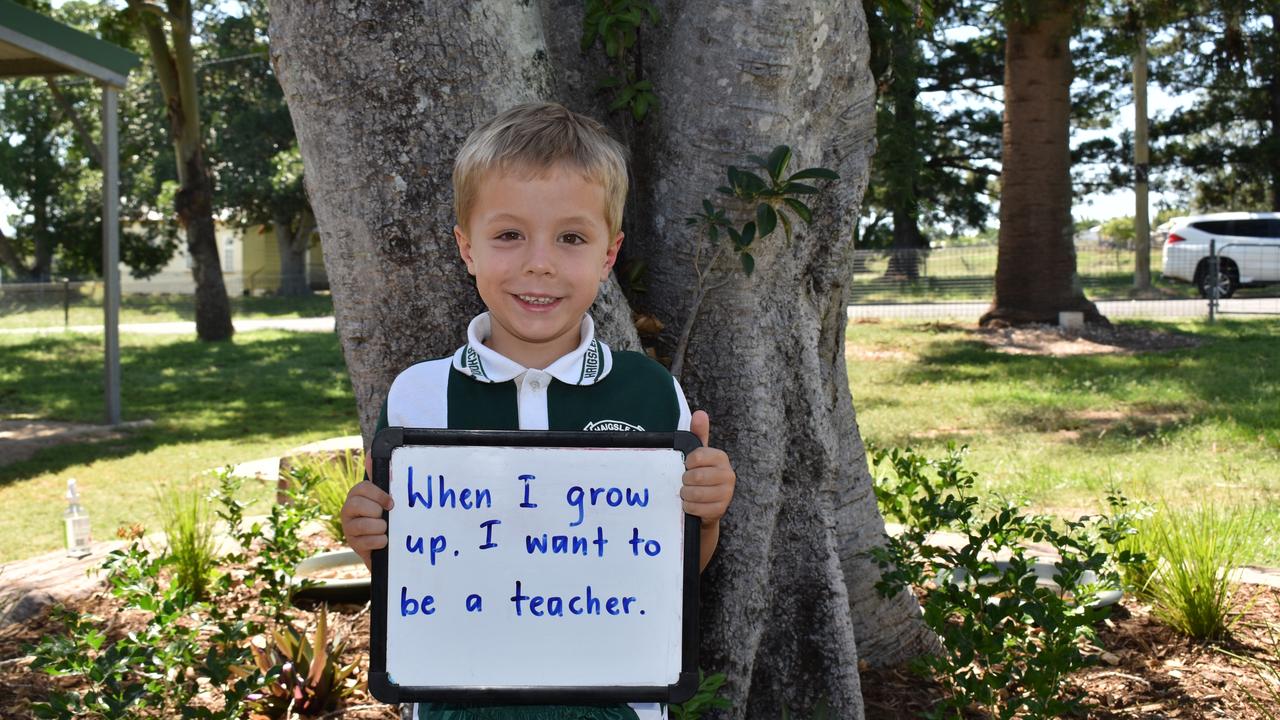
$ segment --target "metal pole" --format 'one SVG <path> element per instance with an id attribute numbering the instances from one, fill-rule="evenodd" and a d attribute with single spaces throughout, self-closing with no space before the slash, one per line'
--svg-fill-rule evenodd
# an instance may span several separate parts
<path id="1" fill-rule="evenodd" d="M 69 326 L 69 307 L 70 303 L 69 290 L 69 278 L 64 277 L 62 280 L 64 300 L 64 330 Z"/>
<path id="2" fill-rule="evenodd" d="M 102 163 L 104 182 L 102 216 L 103 220 L 105 379 L 106 422 L 112 426 L 121 423 L 121 380 L 119 334 L 120 283 L 119 266 L 119 255 L 118 120 L 118 93 L 115 87 L 103 84 L 103 126 Z"/>
<path id="3" fill-rule="evenodd" d="M 1134 286 L 1137 291 L 1148 291 L 1151 286 L 1150 259 L 1150 240 L 1148 182 L 1149 167 L 1147 99 L 1147 55 L 1145 26 L 1140 26 L 1138 32 L 1138 45 L 1135 53 L 1133 73 L 1135 104 L 1135 147 L 1134 166 L 1135 196 L 1135 269 Z"/>
<path id="4" fill-rule="evenodd" d="M 1209 291 L 1209 316 L 1208 320 L 1210 324 L 1214 324 L 1219 298 L 1219 273 L 1220 265 L 1216 245 L 1216 239 L 1211 238 L 1210 243 L 1210 255 L 1208 272 L 1210 284 Z"/>

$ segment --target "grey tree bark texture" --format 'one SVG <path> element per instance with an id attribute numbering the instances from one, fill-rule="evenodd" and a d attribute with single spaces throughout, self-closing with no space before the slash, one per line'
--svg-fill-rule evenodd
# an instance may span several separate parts
<path id="1" fill-rule="evenodd" d="M 844 356 L 845 284 L 852 272 L 852 225 L 866 183 L 874 139 L 874 92 L 867 66 L 868 37 L 860 3 L 849 0 L 798 0 L 737 5 L 694 0 L 660 3 L 662 26 L 644 36 L 643 73 L 656 84 L 662 107 L 640 125 L 609 119 L 633 151 L 633 180 L 623 253 L 648 262 L 647 291 L 627 299 L 611 281 L 593 311 L 602 336 L 615 347 L 637 347 L 631 309 L 659 316 L 671 333 L 681 325 L 693 288 L 690 258 L 697 237 L 683 222 L 723 178 L 723 167 L 786 142 L 795 148 L 797 167 L 823 164 L 843 175 L 815 212 L 814 224 L 787 243 L 779 233 L 758 245 L 755 276 L 740 276 L 709 296 L 693 333 L 682 382 L 693 406 L 712 416 L 712 443 L 730 453 L 739 476 L 737 495 L 724 524 L 720 551 L 704 577 L 702 666 L 728 675 L 732 718 L 808 717 L 821 702 L 838 718 L 862 718 L 858 659 L 886 665 L 929 649 L 932 640 L 909 593 L 886 602 L 872 588 L 878 573 L 863 554 L 884 536 L 848 389 Z M 480 303 L 453 244 L 450 175 L 453 156 L 469 129 L 496 112 L 521 101 L 550 98 L 601 118 L 600 99 L 590 93 L 603 69 L 596 53 L 578 53 L 583 4 L 569 0 L 543 0 L 539 3 L 397 0 L 367 3 L 272 0 L 272 58 L 293 116 L 334 297 L 335 312 L 366 440 L 390 381 L 406 365 L 453 351 Z M 670 353 L 675 337 L 663 336 L 658 353 Z"/>

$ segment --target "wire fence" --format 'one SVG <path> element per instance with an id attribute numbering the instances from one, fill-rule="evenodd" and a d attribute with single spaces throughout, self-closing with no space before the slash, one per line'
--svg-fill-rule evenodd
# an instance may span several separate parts
<path id="1" fill-rule="evenodd" d="M 955 319 L 976 321 L 989 307 L 994 294 L 997 247 L 993 244 L 916 250 L 858 250 L 855 254 L 855 269 L 849 302 L 850 318 L 913 319 Z M 1076 245 L 1077 276 L 1085 294 L 1108 318 L 1210 319 L 1210 297 L 1202 274 L 1181 279 L 1163 274 L 1161 247 L 1151 248 L 1151 289 L 1140 293 L 1135 291 L 1135 254 L 1132 248 L 1097 244 Z M 1280 315 L 1280 242 L 1245 248 L 1235 244 L 1236 254 L 1228 261 L 1229 248 L 1223 247 L 1223 273 L 1234 273 L 1235 286 L 1214 305 L 1214 314 Z M 1203 257 L 1201 266 L 1207 269 L 1209 257 Z"/>
<path id="2" fill-rule="evenodd" d="M 98 280 L 57 279 L 51 282 L 0 282 L 0 331 L 19 331 L 35 329 L 78 329 L 101 328 L 104 321 L 104 284 Z M 282 296 L 279 291 L 286 281 L 281 276 L 258 272 L 252 274 L 224 273 L 224 283 L 232 302 L 233 313 L 238 317 L 312 317 L 332 314 L 331 300 L 327 292 L 327 283 L 312 282 L 294 290 L 303 292 L 305 296 Z M 194 284 L 189 276 L 158 277 L 145 281 L 125 281 L 122 289 L 120 323 L 146 323 L 192 321 L 195 316 Z"/>

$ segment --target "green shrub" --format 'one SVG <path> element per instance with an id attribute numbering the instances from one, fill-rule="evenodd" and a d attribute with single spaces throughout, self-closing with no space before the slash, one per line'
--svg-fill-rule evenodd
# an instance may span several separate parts
<path id="1" fill-rule="evenodd" d="M 1158 520 L 1155 516 L 1152 506 L 1148 503 L 1140 503 L 1133 507 L 1127 505 L 1117 508 L 1114 503 L 1112 508 L 1128 515 L 1129 532 L 1117 543 L 1117 548 L 1128 552 L 1136 559 L 1121 566 L 1121 576 L 1126 590 L 1149 601 L 1153 580 L 1160 564 L 1160 551 L 1158 545 L 1158 536 L 1153 530 Z"/>
<path id="2" fill-rule="evenodd" d="M 254 663 L 235 669 L 236 674 L 245 677 L 267 677 L 267 683 L 248 697 L 255 714 L 275 720 L 295 712 L 305 716 L 313 716 L 331 710 L 338 700 L 350 696 L 357 687 L 356 674 L 359 662 L 342 665 L 339 658 L 346 645 L 345 640 L 334 640 L 331 647 L 326 610 L 322 605 L 313 639 L 309 638 L 290 625 L 280 626 L 269 637 L 262 635 L 253 638 L 249 646 Z"/>
<path id="3" fill-rule="evenodd" d="M 1231 574 L 1252 551 L 1253 523 L 1251 516 L 1204 506 L 1190 510 L 1162 512 L 1149 520 L 1143 532 L 1151 534 L 1154 546 L 1160 557 L 1159 568 L 1148 589 L 1155 616 L 1178 631 L 1194 639 L 1208 641 L 1224 638 L 1240 615 L 1233 608 Z"/>
<path id="4" fill-rule="evenodd" d="M 1093 626 L 1110 612 L 1095 602 L 1099 588 L 1120 585 L 1119 568 L 1134 560 L 1132 553 L 1114 548 L 1131 530 L 1127 512 L 1062 522 L 1047 516 L 1026 514 L 1011 502 L 984 505 L 971 493 L 977 476 L 963 466 L 964 449 L 951 446 L 943 459 L 933 461 L 911 451 L 872 451 L 876 496 L 886 517 L 904 523 L 904 531 L 871 553 L 883 573 L 876 589 L 887 597 L 914 589 L 920 593 L 924 621 L 941 638 L 942 652 L 919 659 L 917 669 L 938 679 L 949 690 L 942 704 L 933 710 L 933 717 L 960 715 L 967 707 L 982 707 L 996 717 L 1055 718 L 1080 710 L 1081 699 L 1064 680 L 1067 674 L 1095 661 L 1081 650 L 1081 641 L 1095 638 Z M 1053 579 L 1058 589 L 1037 583 L 1034 558 L 1027 555 L 1027 542 L 1049 543 L 1060 556 Z M 959 548 L 930 543 L 929 535 L 943 531 L 962 534 L 964 541 Z M 1110 498 L 1113 509 L 1128 507 L 1122 496 Z"/>
<path id="5" fill-rule="evenodd" d="M 335 459 L 308 457 L 290 469 L 290 476 L 297 485 L 299 474 L 310 474 L 313 479 L 313 489 L 309 496 L 318 506 L 321 520 L 330 536 L 339 543 L 345 543 L 345 536 L 342 528 L 341 509 L 351 488 L 364 479 L 365 471 L 361 454 L 350 451 L 345 451 Z"/>
<path id="6" fill-rule="evenodd" d="M 174 584 L 190 592 L 195 600 L 208 600 L 209 587 L 218 563 L 217 546 L 214 531 L 215 516 L 207 498 L 203 483 L 197 482 L 190 486 L 173 483 L 157 492 L 161 521 L 166 538 L 165 562 L 172 567 Z"/>
<path id="7" fill-rule="evenodd" d="M 699 687 L 694 696 L 684 703 L 670 705 L 669 709 L 672 720 L 699 720 L 704 714 L 717 709 L 725 709 L 731 706 L 728 700 L 719 696 L 719 691 L 726 681 L 726 676 L 722 673 L 718 673 L 708 676 L 700 669 L 699 674 Z"/>
<path id="8" fill-rule="evenodd" d="M 137 537 L 127 548 L 110 553 L 103 565 L 111 593 L 122 602 L 122 609 L 143 615 L 142 628 L 112 640 L 108 634 L 109 621 L 59 608 L 52 615 L 64 630 L 50 633 L 26 651 L 34 657 L 33 667 L 50 675 L 76 678 L 72 688 L 55 687 L 47 701 L 32 704 L 37 718 L 192 717 L 229 720 L 243 718 L 250 704 L 249 694 L 268 683 L 269 675 L 255 670 L 246 676 L 235 669 L 252 663 L 250 638 L 263 632 L 263 617 L 284 626 L 291 616 L 292 570 L 305 555 L 298 530 L 315 516 L 315 507 L 304 502 L 274 505 L 268 525 L 243 523 L 243 503 L 235 499 L 241 482 L 226 472 L 219 476 L 218 515 L 225 521 L 229 535 L 242 549 L 223 555 L 223 561 L 241 566 L 234 572 L 215 575 L 208 586 L 209 600 L 200 600 L 188 587 L 164 580 L 163 569 L 170 563 L 167 554 L 156 554 Z M 220 703 L 195 707 L 193 699 L 215 689 Z M 305 482 L 292 495 L 298 500 L 311 489 Z M 241 583 L 254 589 L 254 593 L 235 592 Z"/>

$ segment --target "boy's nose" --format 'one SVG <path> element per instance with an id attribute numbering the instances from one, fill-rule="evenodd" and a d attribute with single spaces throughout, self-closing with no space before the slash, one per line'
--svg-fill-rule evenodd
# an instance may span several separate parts
<path id="1" fill-rule="evenodd" d="M 525 257 L 524 272 L 532 274 L 554 274 L 553 242 L 537 239 L 527 244 L 528 250 Z"/>

